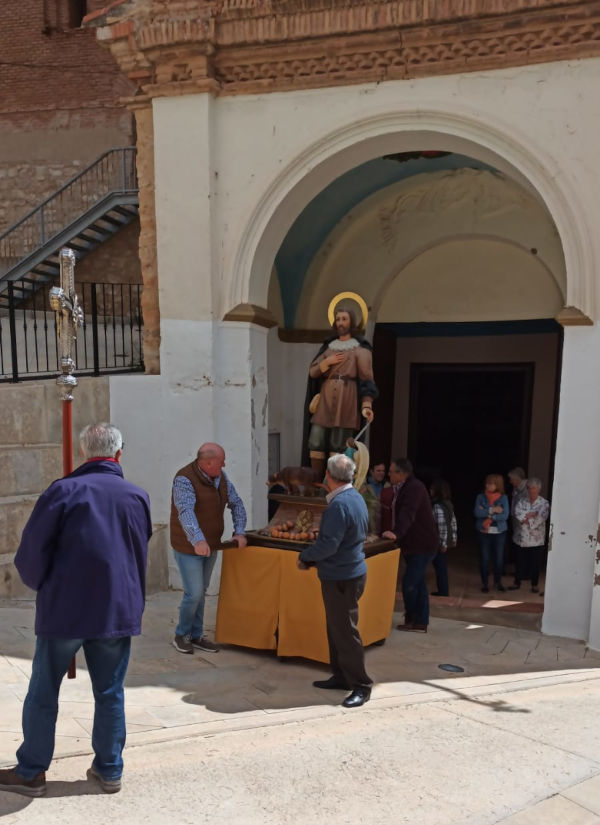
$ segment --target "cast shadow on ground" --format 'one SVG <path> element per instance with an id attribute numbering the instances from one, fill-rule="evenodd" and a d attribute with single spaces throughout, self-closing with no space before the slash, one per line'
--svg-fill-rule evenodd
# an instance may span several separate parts
<path id="1" fill-rule="evenodd" d="M 105 793 L 96 781 L 84 779 L 69 781 L 47 781 L 47 791 L 46 798 L 55 798 L 77 796 L 102 795 Z M 26 808 L 35 799 L 14 793 L 0 791 L 0 818 L 16 814 Z"/>
<path id="2" fill-rule="evenodd" d="M 189 692 L 181 697 L 182 702 L 203 707 L 217 714 L 240 713 L 254 709 L 268 712 L 293 710 L 304 707 L 325 706 L 338 706 L 348 691 L 325 691 L 312 686 L 312 680 L 326 678 L 331 674 L 328 665 L 297 658 L 279 659 L 280 674 L 270 668 L 267 673 L 255 672 L 246 683 L 225 687 L 227 681 L 217 682 L 220 669 L 211 672 L 202 689 Z M 528 709 L 519 707 L 502 699 L 486 699 L 449 686 L 448 681 L 457 676 L 442 676 L 435 665 L 429 665 L 439 679 L 433 682 L 433 674 L 420 680 L 408 679 L 403 673 L 402 661 L 395 665 L 386 664 L 384 668 L 378 667 L 377 671 L 385 670 L 385 679 L 380 671 L 377 675 L 376 684 L 384 685 L 388 682 L 406 681 L 423 686 L 433 699 L 434 691 L 443 691 L 460 700 L 476 704 L 497 713 L 531 713 Z M 274 665 L 279 660 L 271 651 L 251 651 L 260 663 L 267 656 Z M 240 649 L 233 646 L 222 646 L 230 652 Z M 479 675 L 475 672 L 459 674 L 464 677 Z M 423 694 L 415 692 L 415 699 Z M 410 696 L 403 697 L 410 701 Z"/>

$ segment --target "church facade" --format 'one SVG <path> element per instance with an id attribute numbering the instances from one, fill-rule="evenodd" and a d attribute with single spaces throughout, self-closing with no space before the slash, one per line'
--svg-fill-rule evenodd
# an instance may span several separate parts
<path id="1" fill-rule="evenodd" d="M 342 291 L 358 292 L 369 306 L 368 337 L 374 338 L 376 378 L 382 387 L 371 443 L 395 456 L 422 450 L 435 434 L 436 420 L 424 429 L 431 398 L 426 389 L 432 367 L 455 376 L 476 375 L 464 405 L 476 430 L 482 420 L 494 422 L 491 433 L 479 428 L 488 472 L 505 472 L 521 461 L 551 489 L 552 511 L 543 632 L 584 639 L 600 649 L 600 555 L 598 545 L 600 494 L 600 232 L 600 167 L 596 159 L 600 121 L 600 2 L 394 0 L 225 0 L 221 2 L 120 0 L 84 19 L 136 89 L 125 101 L 136 119 L 140 205 L 140 255 L 144 294 L 144 375 L 110 377 L 110 415 L 126 431 L 128 476 L 151 491 L 155 522 L 167 522 L 170 474 L 206 439 L 224 444 L 228 469 L 246 503 L 252 528 L 266 524 L 265 480 L 276 449 L 279 464 L 298 464 L 307 366 L 327 328 L 327 306 Z M 445 459 L 456 466 L 480 450 L 472 445 Z M 443 391 L 438 422 L 450 406 L 450 393 Z M 499 370 L 505 390 L 492 389 Z"/>

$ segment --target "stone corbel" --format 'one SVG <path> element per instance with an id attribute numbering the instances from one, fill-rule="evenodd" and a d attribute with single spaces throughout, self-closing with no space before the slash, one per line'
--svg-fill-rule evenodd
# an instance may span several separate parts
<path id="1" fill-rule="evenodd" d="M 277 326 L 278 322 L 269 310 L 260 306 L 248 303 L 243 303 L 238 305 L 224 315 L 223 321 L 233 321 L 250 323 L 267 328 L 271 328 Z"/>
<path id="2" fill-rule="evenodd" d="M 594 322 L 590 317 L 574 306 L 566 306 L 556 315 L 555 320 L 564 327 L 567 326 L 593 326 Z"/>

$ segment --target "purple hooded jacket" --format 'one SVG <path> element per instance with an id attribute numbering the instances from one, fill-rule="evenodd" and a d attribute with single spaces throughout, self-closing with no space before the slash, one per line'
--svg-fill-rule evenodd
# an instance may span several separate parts
<path id="1" fill-rule="evenodd" d="M 149 497 L 144 490 L 125 480 L 120 465 L 112 460 L 91 460 L 83 464 L 68 476 L 53 483 L 39 498 L 24 530 L 14 562 L 24 583 L 37 591 L 35 633 L 43 637 L 93 639 L 140 635 L 145 596 L 145 577 L 148 541 L 152 533 Z"/>

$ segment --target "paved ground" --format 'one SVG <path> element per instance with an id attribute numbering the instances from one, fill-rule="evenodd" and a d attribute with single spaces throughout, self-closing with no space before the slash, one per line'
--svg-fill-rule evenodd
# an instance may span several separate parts
<path id="1" fill-rule="evenodd" d="M 538 632 L 435 618 L 428 635 L 392 633 L 386 645 L 368 650 L 368 669 L 377 682 L 370 704 L 349 712 L 338 706 L 344 694 L 314 690 L 310 682 L 327 672 L 323 666 L 299 660 L 280 663 L 274 655 L 229 647 L 216 654 L 181 656 L 170 645 L 179 593 L 165 593 L 149 598 L 144 635 L 135 641 L 127 688 L 128 739 L 123 793 L 108 798 L 83 777 L 90 760 L 89 735 L 93 710 L 87 676 L 80 656 L 77 680 L 64 682 L 58 727 L 56 759 L 49 773 L 49 797 L 35 801 L 0 792 L 1 825 L 88 820 L 89 825 L 117 818 L 126 823 L 227 823 L 245 825 L 379 823 L 441 825 L 484 825 L 501 822 L 507 825 L 600 825 L 600 657 L 577 642 L 540 636 Z M 33 645 L 31 604 L 5 604 L 0 611 L 0 763 L 13 764 Z M 464 674 L 450 674 L 438 669 L 443 662 L 463 666 Z M 209 600 L 209 627 L 214 615 L 215 599 Z"/>

